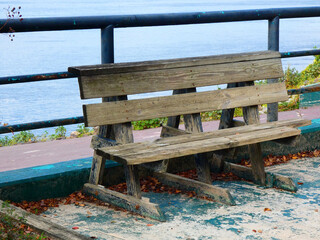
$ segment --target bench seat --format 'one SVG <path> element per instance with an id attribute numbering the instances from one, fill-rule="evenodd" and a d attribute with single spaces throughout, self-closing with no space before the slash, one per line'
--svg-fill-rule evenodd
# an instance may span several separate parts
<path id="1" fill-rule="evenodd" d="M 130 144 L 107 147 L 97 149 L 97 154 L 114 161 L 128 165 L 134 165 L 152 162 L 201 153 L 236 147 L 278 139 L 296 136 L 300 134 L 300 130 L 296 129 L 297 126 L 305 126 L 310 124 L 310 120 L 295 119 L 293 120 L 288 120 L 261 124 L 257 124 L 238 127 L 211 132 L 204 132 L 159 139 L 154 141 L 133 143 Z"/>

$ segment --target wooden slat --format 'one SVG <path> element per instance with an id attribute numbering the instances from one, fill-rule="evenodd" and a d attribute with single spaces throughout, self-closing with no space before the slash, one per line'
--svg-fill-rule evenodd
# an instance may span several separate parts
<path id="1" fill-rule="evenodd" d="M 283 76 L 282 64 L 280 58 L 273 58 L 275 59 L 260 60 L 219 64 L 196 66 L 191 66 L 158 70 L 133 72 L 115 74 L 84 76 L 80 76 L 79 81 L 81 96 L 82 99 L 97 98 L 104 97 L 115 96 L 171 90 L 187 88 L 207 86 L 229 83 L 253 80 L 262 80 L 268 78 L 278 78 Z"/>
<path id="2" fill-rule="evenodd" d="M 291 178 L 277 174 L 272 173 L 270 172 L 266 172 L 266 179 L 265 186 L 268 187 L 275 187 L 284 190 L 294 192 L 298 191 L 297 190 L 297 188 Z M 224 171 L 227 172 L 231 172 L 237 176 L 244 179 L 251 181 L 254 181 L 254 176 L 251 168 L 244 166 L 226 162 L 224 166 Z"/>
<path id="3" fill-rule="evenodd" d="M 160 221 L 165 221 L 165 217 L 161 211 L 158 205 L 134 197 L 129 195 L 127 195 L 107 189 L 104 186 L 89 184 L 88 183 L 84 185 L 83 191 L 88 194 L 92 195 L 96 198 L 102 201 L 107 202 L 115 206 L 117 206 L 150 218 Z"/>
<path id="4" fill-rule="evenodd" d="M 193 141 L 192 136 L 193 134 L 182 136 L 181 137 L 187 136 L 191 137 L 189 142 L 172 144 L 168 144 L 156 142 L 143 143 L 135 149 L 119 149 L 118 146 L 99 149 L 97 150 L 98 154 L 103 156 L 111 160 L 130 165 L 138 164 L 157 161 L 165 159 L 184 156 L 223 149 L 240 146 L 282 138 L 299 135 L 301 131 L 294 128 L 286 127 L 280 127 L 278 128 L 269 129 L 246 133 L 232 135 L 225 137 L 218 137 L 213 140 L 209 138 L 203 140 Z"/>
<path id="5" fill-rule="evenodd" d="M 310 125 L 312 120 L 300 119 L 291 119 L 289 120 L 284 120 L 275 122 L 271 122 L 260 124 L 255 124 L 232 128 L 209 132 L 200 133 L 186 134 L 155 140 L 158 144 L 162 144 L 166 145 L 171 144 L 176 144 L 207 139 L 212 139 L 212 142 L 214 138 L 225 137 L 243 133 L 256 132 L 262 130 L 266 130 L 274 128 L 283 127 L 293 127 L 293 128 Z M 141 149 L 152 146 L 154 142 L 146 141 L 147 142 L 142 142 L 126 144 L 124 145 L 114 146 L 111 148 L 103 148 L 107 150 L 105 151 L 110 151 L 110 153 L 120 151 L 127 151 L 129 152 L 135 149 Z"/>
<path id="6" fill-rule="evenodd" d="M 190 132 L 183 130 L 175 128 L 170 126 L 164 126 L 166 125 L 162 126 L 162 131 L 161 129 L 160 137 L 164 138 L 165 137 L 179 136 L 180 135 L 191 134 Z"/>
<path id="7" fill-rule="evenodd" d="M 235 205 L 235 202 L 228 190 L 215 186 L 201 182 L 186 178 L 173 174 L 168 173 L 164 173 L 154 172 L 153 175 L 155 177 L 162 183 L 166 185 L 172 186 L 176 188 L 181 190 L 192 191 L 196 192 L 197 195 L 200 196 L 208 197 L 218 202 L 219 202 L 230 205 Z"/>
<path id="8" fill-rule="evenodd" d="M 126 101 L 112 102 L 97 104 L 84 105 L 84 113 L 86 126 L 94 126 L 112 124 L 139 120 L 150 119 L 160 117 L 173 116 L 181 114 L 190 114 L 199 112 L 203 112 L 221 109 L 225 109 L 269 103 L 281 101 L 286 101 L 288 98 L 284 83 L 276 83 L 274 84 L 262 85 L 219 90 L 195 93 L 182 94 L 178 95 Z"/>
<path id="9" fill-rule="evenodd" d="M 215 64 L 256 60 L 275 58 L 280 58 L 281 56 L 279 52 L 275 51 L 259 51 L 257 52 L 241 53 L 220 55 L 199 57 L 183 58 L 172 59 L 153 61 L 133 62 L 125 63 L 103 64 L 93 65 L 74 67 L 69 67 L 68 71 L 75 74 L 79 76 L 98 75 L 108 74 L 115 73 L 121 73 L 143 71 L 149 71 L 154 70 L 176 68 L 188 66 L 197 66 Z"/>

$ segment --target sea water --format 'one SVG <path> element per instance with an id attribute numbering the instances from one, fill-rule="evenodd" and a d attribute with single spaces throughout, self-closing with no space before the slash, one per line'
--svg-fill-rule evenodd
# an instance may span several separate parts
<path id="1" fill-rule="evenodd" d="M 190 25 L 115 29 L 115 62 L 126 62 L 200 56 L 267 50 L 268 21 L 248 21 L 246 22 L 221 23 Z M 16 33 L 12 42 L 7 34 L 0 34 L 0 76 L 9 76 L 64 71 L 70 66 L 88 65 L 100 63 L 100 30 L 75 30 L 69 31 L 34 32 L 30 33 Z M 59 0 L 55 1 L 26 0 L 22 1 L 0 1 L 0 18 L 6 18 L 6 8 L 20 5 L 23 18 L 47 17 L 84 16 L 134 14 L 223 11 L 230 10 L 320 6 L 319 0 L 290 1 L 272 0 L 265 1 L 249 0 L 244 1 L 236 0 L 135 0 L 107 0 Z M 60 80 L 4 85 L 0 86 L 0 123 L 14 124 L 78 116 L 82 115 L 82 104 L 89 101 L 80 101 L 79 91 L 76 79 L 65 79 Z M 320 18 L 280 19 L 280 51 L 294 51 L 308 49 L 319 46 Z M 313 61 L 313 56 L 283 59 L 284 68 L 289 66 L 301 70 Z M 41 129 L 34 132 L 39 134 L 46 130 L 52 133 L 53 129 Z M 76 125 L 67 126 L 68 132 L 75 130 Z M 168 92 L 160 94 L 171 94 Z"/>

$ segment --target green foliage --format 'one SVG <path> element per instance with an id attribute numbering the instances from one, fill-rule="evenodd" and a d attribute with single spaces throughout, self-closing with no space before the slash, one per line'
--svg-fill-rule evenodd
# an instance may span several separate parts
<path id="1" fill-rule="evenodd" d="M 283 102 L 279 103 L 278 111 L 280 112 L 285 111 L 291 111 L 297 109 L 299 109 L 299 96 L 297 95 L 295 96 L 293 96 L 290 101 L 286 102 Z"/>
<path id="2" fill-rule="evenodd" d="M 14 145 L 22 143 L 33 142 L 37 141 L 37 137 L 32 133 L 29 131 L 20 131 L 22 132 L 13 135 L 13 137 L 9 138 L 8 136 L 2 137 L 0 139 L 0 146 L 5 146 Z"/>
<path id="3" fill-rule="evenodd" d="M 312 64 L 308 65 L 302 72 L 298 72 L 295 68 L 292 68 L 288 67 L 285 71 L 284 77 L 280 80 L 285 81 L 287 89 L 299 88 L 303 85 L 306 85 L 314 83 L 315 79 L 319 78 L 320 76 L 320 55 L 316 55 L 314 60 Z"/>
<path id="4" fill-rule="evenodd" d="M 60 126 L 55 129 L 55 134 L 52 134 L 50 137 L 51 140 L 65 138 L 66 136 L 66 131 L 67 131 L 65 127 L 64 126 Z"/>
<path id="5" fill-rule="evenodd" d="M 316 55 L 314 60 L 312 64 L 308 65 L 306 69 L 301 72 L 301 77 L 305 84 L 313 84 L 315 79 L 320 77 L 320 55 Z"/>
<path id="6" fill-rule="evenodd" d="M 216 120 L 220 120 L 222 112 L 222 110 L 214 110 L 216 111 L 209 112 L 205 112 L 201 113 L 201 117 L 202 121 L 209 121 Z M 242 113 L 242 109 L 240 108 L 235 108 L 234 117 L 239 117 L 243 116 Z"/>
<path id="7" fill-rule="evenodd" d="M 93 129 L 91 129 L 84 126 L 86 125 L 82 124 L 79 124 L 77 127 L 76 131 L 80 134 L 79 135 L 78 137 L 82 137 L 88 135 L 92 135 L 94 133 Z"/>
<path id="8" fill-rule="evenodd" d="M 281 81 L 284 82 L 285 82 L 287 90 L 288 89 L 298 88 L 304 84 L 304 81 L 302 77 L 301 78 L 301 73 L 298 72 L 295 68 L 291 68 L 288 66 L 289 67 L 285 70 L 284 77 L 281 78 Z"/>
<path id="9" fill-rule="evenodd" d="M 154 119 L 145 120 L 133 121 L 132 123 L 133 129 L 136 130 L 141 130 L 150 128 L 154 128 L 159 127 L 163 124 L 167 123 L 167 118 L 156 118 Z"/>

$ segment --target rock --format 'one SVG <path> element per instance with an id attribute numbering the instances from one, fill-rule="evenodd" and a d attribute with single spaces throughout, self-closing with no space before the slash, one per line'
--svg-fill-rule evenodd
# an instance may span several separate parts
<path id="1" fill-rule="evenodd" d="M 71 132 L 70 137 L 73 138 L 77 138 L 80 134 L 80 133 L 76 131 L 72 131 L 74 132 Z"/>

